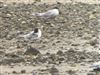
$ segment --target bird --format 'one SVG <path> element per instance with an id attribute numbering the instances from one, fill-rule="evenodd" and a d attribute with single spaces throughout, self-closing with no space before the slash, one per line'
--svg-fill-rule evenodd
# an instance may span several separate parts
<path id="1" fill-rule="evenodd" d="M 59 15 L 59 11 L 57 7 L 54 8 L 45 12 L 39 13 L 32 13 L 33 16 L 39 17 L 45 19 L 55 18 L 55 17 Z"/>
<path id="2" fill-rule="evenodd" d="M 100 69 L 100 61 L 94 63 L 89 67 L 91 67 L 95 69 L 99 69 L 98 68 Z"/>
<path id="3" fill-rule="evenodd" d="M 94 71 L 96 75 L 100 75 L 100 61 L 93 63 L 90 67 L 94 68 L 93 69 L 93 73 Z"/>
<path id="4" fill-rule="evenodd" d="M 25 39 L 26 40 L 30 40 L 39 39 L 41 37 L 42 33 L 40 29 L 39 28 L 35 28 L 35 29 L 27 34 L 23 35 L 20 35 L 20 37 Z"/>

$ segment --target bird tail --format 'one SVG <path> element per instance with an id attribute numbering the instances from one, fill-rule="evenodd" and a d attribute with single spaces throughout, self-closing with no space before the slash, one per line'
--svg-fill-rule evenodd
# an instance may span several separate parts
<path id="1" fill-rule="evenodd" d="M 41 14 L 39 13 L 32 13 L 33 16 L 39 16 Z"/>
<path id="2" fill-rule="evenodd" d="M 32 13 L 31 15 L 36 16 L 36 13 Z"/>
<path id="3" fill-rule="evenodd" d="M 44 14 L 45 13 L 32 13 L 33 16 L 42 17 Z"/>
<path id="4" fill-rule="evenodd" d="M 25 38 L 25 35 L 19 35 L 18 38 Z"/>

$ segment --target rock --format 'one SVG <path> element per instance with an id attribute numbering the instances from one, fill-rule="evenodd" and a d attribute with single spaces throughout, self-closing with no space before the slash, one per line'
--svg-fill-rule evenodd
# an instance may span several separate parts
<path id="1" fill-rule="evenodd" d="M 24 62 L 26 61 L 22 58 L 6 58 L 4 59 L 3 59 L 1 63 L 4 64 L 18 63 Z"/>
<path id="2" fill-rule="evenodd" d="M 5 17 L 10 18 L 11 16 L 11 14 L 6 14 L 7 16 Z"/>
<path id="3" fill-rule="evenodd" d="M 40 52 L 38 49 L 31 47 L 33 46 L 28 46 L 26 52 L 23 54 L 29 55 L 29 54 L 33 55 L 37 55 L 41 53 Z"/>
<path id="4" fill-rule="evenodd" d="M 68 73 L 70 75 L 75 75 L 75 71 L 71 70 L 69 70 Z"/>
<path id="5" fill-rule="evenodd" d="M 25 21 L 20 22 L 23 24 L 24 24 L 27 22 Z"/>
<path id="6" fill-rule="evenodd" d="M 49 61 L 48 59 L 49 63 L 51 63 L 56 64 L 57 62 L 58 57 L 57 56 L 56 54 L 50 54 L 49 58 L 48 56 Z"/>
<path id="7" fill-rule="evenodd" d="M 90 72 L 86 75 L 96 75 L 96 73 L 94 72 Z"/>
<path id="8" fill-rule="evenodd" d="M 14 74 L 17 74 L 17 72 L 15 71 L 11 72 Z"/>
<path id="9" fill-rule="evenodd" d="M 7 35 L 6 39 L 9 40 L 13 39 L 13 36 L 11 35 Z"/>
<path id="10" fill-rule="evenodd" d="M 52 68 L 50 70 L 51 75 L 59 75 L 59 70 L 54 66 L 52 66 Z"/>
<path id="11" fill-rule="evenodd" d="M 63 56 L 63 52 L 59 50 L 57 53 L 57 55 Z"/>
<path id="12" fill-rule="evenodd" d="M 44 55 L 50 56 L 50 53 L 48 52 Z"/>
<path id="13" fill-rule="evenodd" d="M 21 70 L 21 73 L 26 73 L 26 70 Z"/>
<path id="14" fill-rule="evenodd" d="M 12 53 L 8 53 L 7 55 L 6 53 L 4 57 L 6 57 L 2 59 L 1 63 L 4 64 L 9 64 L 9 65 L 13 63 L 18 63 L 25 62 L 24 58 L 19 56 Z"/>
<path id="15" fill-rule="evenodd" d="M 33 71 L 32 75 L 36 75 Z"/>
<path id="16" fill-rule="evenodd" d="M 0 55 L 4 55 L 6 53 L 4 51 L 0 51 Z M 0 49 L 1 49 L 1 48 L 0 47 Z"/>
<path id="17" fill-rule="evenodd" d="M 37 61 L 37 63 L 46 63 L 48 61 L 48 57 L 41 55 L 39 55 L 37 56 L 35 61 Z"/>
<path id="18" fill-rule="evenodd" d="M 99 44 L 98 40 L 96 39 L 92 40 L 88 43 L 92 46 L 96 46 L 94 45 Z"/>
<path id="19" fill-rule="evenodd" d="M 79 46 L 81 44 L 74 43 L 72 44 L 70 45 L 72 46 Z"/>
<path id="20" fill-rule="evenodd" d="M 63 57 L 59 57 L 58 60 L 60 62 L 64 61 L 66 59 Z"/>

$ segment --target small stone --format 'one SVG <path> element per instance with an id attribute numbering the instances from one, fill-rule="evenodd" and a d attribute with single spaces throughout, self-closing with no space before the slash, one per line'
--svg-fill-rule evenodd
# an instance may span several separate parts
<path id="1" fill-rule="evenodd" d="M 25 21 L 20 22 L 23 24 L 24 24 L 27 22 Z"/>
<path id="2" fill-rule="evenodd" d="M 46 55 L 50 56 L 50 53 L 47 52 Z"/>
<path id="3" fill-rule="evenodd" d="M 15 71 L 11 72 L 14 74 L 17 74 L 17 72 Z"/>
<path id="4" fill-rule="evenodd" d="M 99 44 L 97 40 L 98 39 L 93 39 L 95 40 L 92 40 L 88 43 L 92 46 L 96 46 L 94 45 Z"/>
<path id="5" fill-rule="evenodd" d="M 59 61 L 59 63 L 60 63 L 64 62 L 65 58 L 63 57 L 59 57 L 57 61 Z"/>
<path id="6" fill-rule="evenodd" d="M 60 43 L 62 41 L 57 40 L 59 41 L 56 41 L 56 43 Z"/>
<path id="7" fill-rule="evenodd" d="M 79 46 L 80 44 L 75 43 L 77 44 L 74 43 L 70 45 L 73 46 Z"/>
<path id="8" fill-rule="evenodd" d="M 56 45 L 56 43 L 52 43 L 52 46 Z"/>
<path id="9" fill-rule="evenodd" d="M 58 70 L 54 65 L 50 70 L 51 75 L 59 75 L 59 71 Z"/>
<path id="10" fill-rule="evenodd" d="M 7 17 L 11 17 L 11 14 L 7 14 Z"/>
<path id="11" fill-rule="evenodd" d="M 26 70 L 21 70 L 21 73 L 26 73 Z"/>

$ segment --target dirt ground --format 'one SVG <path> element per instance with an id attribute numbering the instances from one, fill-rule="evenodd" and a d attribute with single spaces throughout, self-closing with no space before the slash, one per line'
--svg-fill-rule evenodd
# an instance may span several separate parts
<path id="1" fill-rule="evenodd" d="M 87 2 L 82 2 L 84 3 L 78 2 L 76 1 L 62 4 L 63 3 L 58 3 L 51 2 L 50 5 L 48 3 L 44 4 L 40 2 L 39 3 L 35 3 L 31 0 L 25 0 L 26 2 L 23 2 L 24 0 L 13 0 L 16 1 L 10 0 L 1 0 L 0 5 L 0 75 L 87 75 L 93 70 L 90 67 L 91 64 L 97 61 L 100 61 L 100 6 L 99 1 L 90 0 Z M 47 10 L 51 9 L 54 7 L 59 7 L 60 12 L 61 12 L 59 16 L 58 16 L 54 19 L 52 19 L 45 21 L 36 17 L 31 16 L 32 12 L 43 12 Z M 19 35 L 25 34 L 33 30 L 36 27 L 40 27 L 38 28 L 44 27 L 40 30 L 42 30 L 42 36 L 39 40 L 35 40 L 32 42 L 26 42 L 21 39 L 18 38 Z M 97 75 L 93 71 L 91 75 Z M 57 0 L 60 1 L 64 1 L 62 0 Z M 43 2 L 47 2 L 46 0 Z"/>

